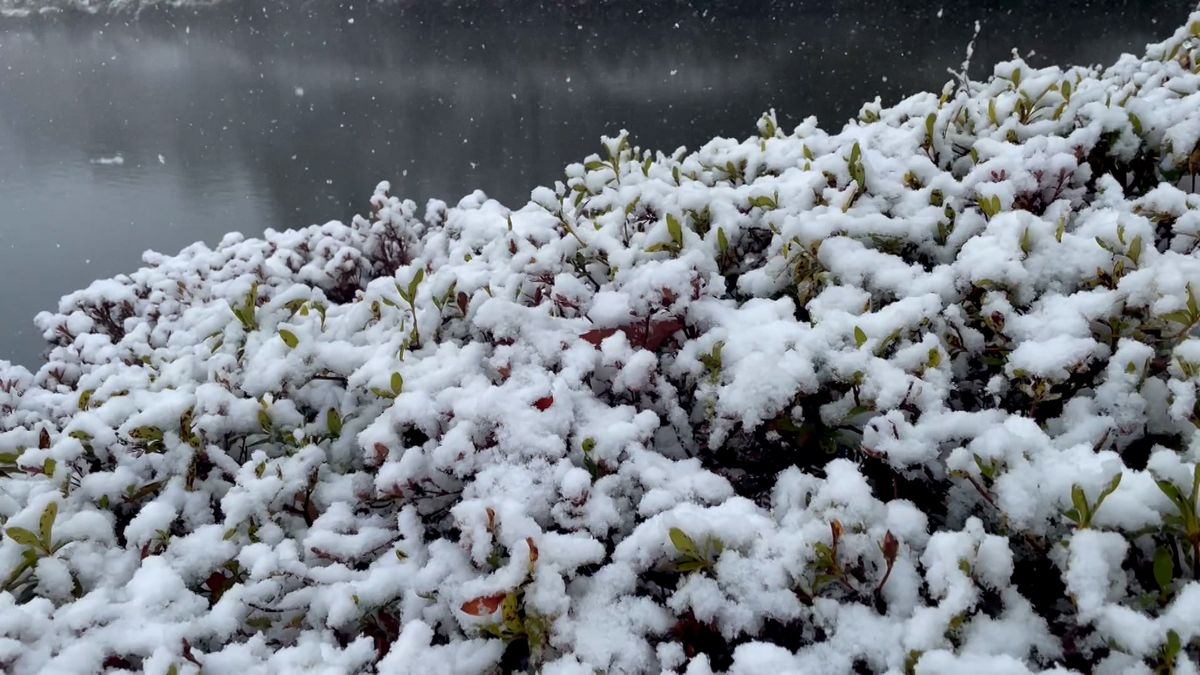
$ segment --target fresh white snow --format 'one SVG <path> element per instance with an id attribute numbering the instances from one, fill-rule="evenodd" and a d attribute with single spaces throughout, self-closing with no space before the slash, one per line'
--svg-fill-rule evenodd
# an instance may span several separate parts
<path id="1" fill-rule="evenodd" d="M 809 119 L 787 134 L 768 113 L 748 140 L 713 139 L 694 152 L 648 153 L 620 135 L 514 211 L 476 191 L 452 205 L 432 199 L 423 209 L 378 185 L 364 217 L 250 238 L 232 233 L 213 248 L 197 243 L 175 255 L 145 254 L 146 267 L 72 293 L 36 320 L 52 349 L 36 372 L 0 361 L 0 669 L 14 674 L 119 669 L 152 673 L 401 672 L 462 674 L 519 669 L 549 673 L 828 673 L 1194 672 L 1200 608 L 1195 556 L 1199 369 L 1200 197 L 1176 187 L 1200 166 L 1200 12 L 1168 40 L 1106 68 L 1034 68 L 1019 60 L 999 64 L 986 82 L 958 82 L 885 108 L 869 102 L 858 120 L 831 134 Z"/>

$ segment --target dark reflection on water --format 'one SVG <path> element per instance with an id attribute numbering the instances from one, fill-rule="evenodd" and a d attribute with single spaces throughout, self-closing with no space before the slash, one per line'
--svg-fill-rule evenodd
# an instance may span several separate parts
<path id="1" fill-rule="evenodd" d="M 529 188 L 558 178 L 563 165 L 597 149 L 599 135 L 627 128 L 642 146 L 668 150 L 719 135 L 745 137 L 762 111 L 775 106 L 786 129 L 812 113 L 834 128 L 877 93 L 888 104 L 915 90 L 938 88 L 961 58 L 976 18 L 984 24 L 975 59 L 976 76 L 1016 45 L 1035 52 L 1032 62 L 1108 62 L 1174 30 L 1194 0 L 1147 2 L 975 2 L 971 11 L 940 9 L 937 2 L 826 2 L 741 3 L 733 9 L 628 11 L 496 11 L 453 14 L 279 11 L 239 4 L 224 12 L 148 19 L 130 24 L 93 18 L 46 22 L 0 21 L 0 358 L 33 364 L 43 346 L 30 318 L 65 294 L 97 278 L 135 269 L 142 249 L 173 251 L 197 239 L 215 243 L 227 231 L 261 232 L 350 217 L 381 178 L 391 180 L 398 195 L 453 200 L 477 187 L 513 206 L 527 200 Z"/>

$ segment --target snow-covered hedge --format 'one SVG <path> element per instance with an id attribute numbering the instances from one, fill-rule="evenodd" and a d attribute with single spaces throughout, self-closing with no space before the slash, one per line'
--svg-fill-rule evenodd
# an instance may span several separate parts
<path id="1" fill-rule="evenodd" d="M 1200 400 L 1200 201 L 1191 178 L 1200 167 L 1200 13 L 1167 41 L 1105 69 L 1036 69 L 1019 60 L 998 65 L 988 82 L 960 82 L 887 108 L 867 103 L 858 121 L 831 135 L 809 119 L 788 135 L 766 114 L 749 140 L 714 139 L 696 152 L 646 153 L 620 135 L 516 211 L 474 193 L 453 207 L 434 201 L 423 211 L 377 187 L 367 218 L 190 247 L 175 256 L 146 254 L 147 268 L 76 292 L 36 320 L 53 346 L 37 374 L 0 362 L 0 670 L 83 674 L 103 667 L 161 673 L 389 672 L 840 673 L 1195 672 L 1200 645 Z"/>

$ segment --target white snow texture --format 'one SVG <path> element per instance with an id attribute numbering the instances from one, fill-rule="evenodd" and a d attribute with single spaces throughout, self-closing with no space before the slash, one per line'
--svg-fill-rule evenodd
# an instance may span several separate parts
<path id="1" fill-rule="evenodd" d="M 453 206 L 432 200 L 423 211 L 378 186 L 367 216 L 249 239 L 237 234 L 169 256 L 147 252 L 143 269 L 78 290 L 36 320 L 51 348 L 37 373 L 0 361 L 0 669 L 7 673 L 440 673 L 855 673 L 1197 672 L 1199 455 L 1200 196 L 1179 188 L 1200 168 L 1200 12 L 1168 40 L 1106 68 L 1034 68 L 1018 60 L 998 65 L 987 82 L 958 82 L 884 108 L 876 100 L 836 134 L 807 121 L 786 134 L 769 113 L 749 140 L 714 139 L 695 152 L 648 153 L 620 135 L 514 211 L 476 191 Z"/>

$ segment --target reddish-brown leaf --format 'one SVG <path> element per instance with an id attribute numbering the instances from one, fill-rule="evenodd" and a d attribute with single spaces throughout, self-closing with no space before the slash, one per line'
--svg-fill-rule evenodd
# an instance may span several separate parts
<path id="1" fill-rule="evenodd" d="M 477 597 L 464 603 L 461 607 L 461 611 L 472 616 L 482 616 L 489 615 L 497 611 L 505 598 L 507 594 L 504 593 L 494 595 Z"/>
<path id="2" fill-rule="evenodd" d="M 682 320 L 678 318 L 671 319 L 652 323 L 647 335 L 645 337 L 643 347 L 651 351 L 656 351 L 676 333 L 684 328 L 684 324 Z"/>
<path id="3" fill-rule="evenodd" d="M 41 428 L 39 436 L 39 449 L 46 449 L 50 448 L 51 442 L 50 434 L 46 428 Z"/>
<path id="4" fill-rule="evenodd" d="M 531 538 L 527 538 L 527 545 L 529 549 L 529 561 L 531 569 L 535 565 L 539 557 L 539 551 L 533 539 Z"/>
<path id="5" fill-rule="evenodd" d="M 535 400 L 532 406 L 543 412 L 548 409 L 553 405 L 554 401 L 553 396 L 548 396 Z"/>
<path id="6" fill-rule="evenodd" d="M 182 648 L 181 655 L 187 660 L 195 665 L 200 666 L 202 665 L 195 657 L 192 651 L 190 643 L 185 638 L 182 642 Z"/>
<path id="7" fill-rule="evenodd" d="M 615 328 L 606 328 L 593 330 L 583 333 L 580 338 L 598 348 L 601 342 L 608 337 L 616 333 L 619 330 Z"/>
<path id="8" fill-rule="evenodd" d="M 382 465 L 386 460 L 390 451 L 384 444 L 377 442 L 373 445 L 375 465 Z"/>
<path id="9" fill-rule="evenodd" d="M 899 543 L 897 539 L 889 529 L 885 534 L 882 547 L 882 551 L 885 559 L 889 566 L 895 561 L 898 553 Z"/>
<path id="10" fill-rule="evenodd" d="M 584 333 L 579 337 L 597 348 L 603 340 L 619 331 L 625 334 L 631 346 L 656 351 L 661 347 L 677 332 L 685 328 L 682 319 L 675 318 L 650 322 L 648 326 L 644 323 L 635 323 L 616 328 L 595 329 Z"/>
<path id="11" fill-rule="evenodd" d="M 209 590 L 210 602 L 214 604 L 218 601 L 226 589 L 227 578 L 220 572 L 216 571 L 209 576 L 205 583 L 206 588 Z"/>

